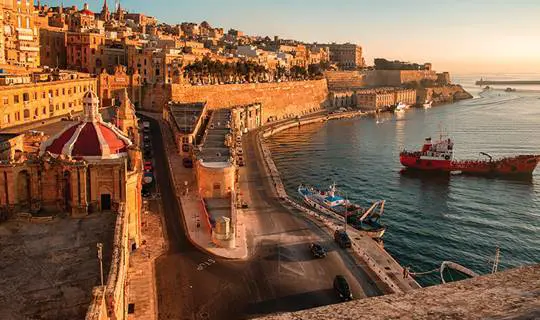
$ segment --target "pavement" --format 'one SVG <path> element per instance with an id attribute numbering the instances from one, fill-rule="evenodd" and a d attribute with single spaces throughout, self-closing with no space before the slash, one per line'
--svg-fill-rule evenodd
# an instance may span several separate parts
<path id="1" fill-rule="evenodd" d="M 134 252 L 130 256 L 127 287 L 128 297 L 128 304 L 132 305 L 132 310 L 129 310 L 128 316 L 128 320 L 133 320 L 137 319 L 146 320 L 150 320 L 157 319 L 157 306 L 155 282 L 155 260 L 165 252 L 166 246 L 162 228 L 162 221 L 160 215 L 159 201 L 155 200 L 145 200 L 143 206 L 143 211 L 141 219 L 142 231 L 141 246 Z"/>
<path id="2" fill-rule="evenodd" d="M 188 239 L 184 221 L 185 211 L 179 206 L 168 167 L 167 156 L 158 123 L 150 119 L 154 149 L 155 175 L 161 196 L 159 200 L 165 224 L 164 232 L 168 243 L 167 252 L 156 259 L 155 264 L 158 311 L 158 319 L 243 319 L 274 312 L 299 310 L 340 302 L 332 288 L 334 275 L 341 274 L 346 277 L 356 298 L 380 295 L 380 291 L 363 269 L 358 266 L 348 253 L 337 247 L 327 233 L 295 211 L 285 208 L 270 190 L 272 189 L 260 161 L 252 134 L 248 134 L 244 139 L 244 152 L 246 156 L 246 166 L 241 168 L 240 187 L 249 207 L 244 212 L 247 238 L 248 258 L 240 261 L 220 258 L 197 247 Z M 328 256 L 323 259 L 314 259 L 307 248 L 311 242 L 319 242 L 327 248 Z"/>

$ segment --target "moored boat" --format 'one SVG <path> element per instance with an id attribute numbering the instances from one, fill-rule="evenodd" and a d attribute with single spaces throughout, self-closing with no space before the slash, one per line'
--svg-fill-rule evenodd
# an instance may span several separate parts
<path id="1" fill-rule="evenodd" d="M 375 202 L 370 208 L 366 210 L 337 194 L 336 185 L 332 184 L 327 191 L 322 191 L 309 186 L 301 185 L 298 187 L 298 191 L 305 203 L 311 208 L 332 217 L 347 218 L 347 224 L 360 231 L 364 232 L 369 236 L 375 239 L 380 239 L 384 234 L 386 230 L 386 226 L 382 225 L 379 221 L 384 209 L 384 200 Z M 378 211 L 374 210 L 379 207 Z"/>
<path id="2" fill-rule="evenodd" d="M 428 101 L 427 99 L 423 105 L 423 108 L 426 109 L 431 108 L 432 106 L 433 101 L 431 100 Z"/>
<path id="3" fill-rule="evenodd" d="M 504 176 L 509 175 L 531 175 L 540 160 L 540 155 L 521 155 L 496 159 L 484 152 L 480 153 L 488 158 L 484 160 L 453 160 L 453 141 L 449 138 L 445 138 L 441 135 L 440 139 L 433 144 L 430 137 L 426 139 L 420 151 L 409 152 L 405 150 L 400 153 L 400 161 L 402 165 L 408 168 L 427 171 L 452 172 L 459 172 L 463 174 L 480 175 L 500 175 Z"/>
<path id="4" fill-rule="evenodd" d="M 396 106 L 394 110 L 394 112 L 404 112 L 406 108 L 407 110 L 409 107 L 410 106 L 402 102 L 399 102 Z"/>

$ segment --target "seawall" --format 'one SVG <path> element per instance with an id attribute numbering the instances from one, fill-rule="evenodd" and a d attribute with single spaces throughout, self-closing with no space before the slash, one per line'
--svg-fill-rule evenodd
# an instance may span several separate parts
<path id="1" fill-rule="evenodd" d="M 279 120 L 311 113 L 320 110 L 326 106 L 328 94 L 327 82 L 324 78 L 320 80 L 304 81 L 295 81 L 276 83 L 258 83 L 219 85 L 197 86 L 171 85 L 171 100 L 182 102 L 200 102 L 205 101 L 210 109 L 228 108 L 238 105 L 246 105 L 251 103 L 258 102 L 262 104 L 262 124 L 266 123 L 271 120 Z"/>
<path id="2" fill-rule="evenodd" d="M 342 224 L 338 219 L 317 213 L 307 208 L 292 198 L 290 198 L 286 192 L 278 170 L 271 157 L 271 154 L 263 139 L 290 128 L 313 123 L 326 121 L 334 119 L 349 118 L 363 115 L 364 113 L 355 111 L 332 114 L 327 114 L 321 113 L 298 119 L 291 119 L 270 125 L 257 132 L 258 144 L 264 160 L 263 164 L 268 174 L 269 179 L 273 180 L 271 184 L 275 187 L 274 192 L 286 207 L 297 209 L 304 213 L 304 216 L 330 235 L 331 237 L 336 229 L 341 228 Z M 369 273 L 372 281 L 376 283 L 380 290 L 386 294 L 406 292 L 420 287 L 413 278 L 402 279 L 401 276 L 403 269 L 395 259 L 381 246 L 367 236 L 358 231 L 353 229 L 348 231 L 353 243 L 351 250 L 353 259 Z"/>

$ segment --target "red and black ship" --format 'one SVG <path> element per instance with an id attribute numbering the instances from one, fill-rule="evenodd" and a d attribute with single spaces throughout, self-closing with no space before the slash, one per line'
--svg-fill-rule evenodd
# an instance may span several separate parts
<path id="1" fill-rule="evenodd" d="M 526 175 L 531 175 L 540 161 L 540 155 L 521 155 L 496 159 L 486 153 L 480 153 L 488 157 L 484 160 L 454 160 L 453 155 L 453 141 L 449 138 L 445 138 L 441 135 L 440 139 L 433 143 L 431 138 L 427 138 L 420 151 L 411 152 L 406 150 L 400 153 L 400 161 L 403 166 L 412 169 L 426 171 L 449 172 L 460 172 L 464 174 L 483 175 Z"/>

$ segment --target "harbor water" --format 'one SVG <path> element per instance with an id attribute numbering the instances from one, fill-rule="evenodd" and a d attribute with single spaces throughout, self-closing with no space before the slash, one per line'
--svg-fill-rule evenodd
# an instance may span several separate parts
<path id="1" fill-rule="evenodd" d="M 537 87 L 519 88 L 514 92 L 505 92 L 503 87 L 482 92 L 474 83 L 480 76 L 456 77 L 454 81 L 463 85 L 476 98 L 429 109 L 410 109 L 404 115 L 384 114 L 377 119 L 369 117 L 334 121 L 294 128 L 275 135 L 269 139 L 269 146 L 288 192 L 295 197 L 298 184 L 304 183 L 326 188 L 334 182 L 349 199 L 363 206 L 380 199 L 387 200 L 382 222 L 389 226 L 384 238 L 385 247 L 402 265 L 411 267 L 412 272 L 420 272 L 437 268 L 444 260 L 452 260 L 482 275 L 491 272 L 492 261 L 497 247 L 501 250 L 499 270 L 527 264 L 540 263 L 540 167 L 535 170 L 531 179 L 513 179 L 489 178 L 454 175 L 449 177 L 402 174 L 398 153 L 404 148 L 417 150 L 427 136 L 437 138 L 440 131 L 445 131 L 455 140 L 454 149 L 456 159 L 483 159 L 479 152 L 486 152 L 495 157 L 522 154 L 540 154 L 540 92 Z M 441 283 L 437 272 L 416 278 L 423 286 Z"/>

